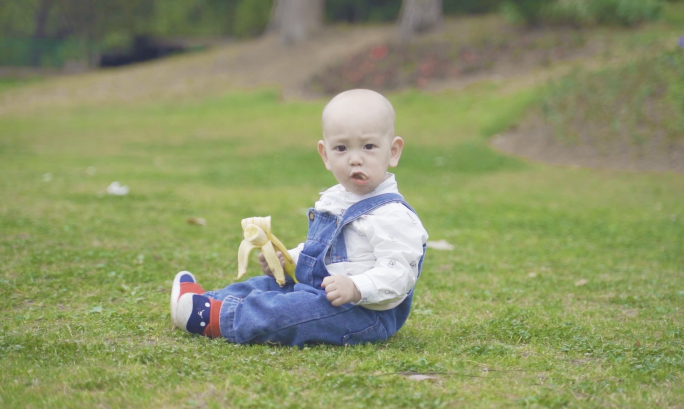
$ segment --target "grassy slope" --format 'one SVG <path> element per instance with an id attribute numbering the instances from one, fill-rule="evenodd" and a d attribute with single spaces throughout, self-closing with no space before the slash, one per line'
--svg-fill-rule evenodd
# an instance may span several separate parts
<path id="1" fill-rule="evenodd" d="M 386 344 L 345 348 L 318 346 L 302 350 L 265 346 L 236 346 L 171 330 L 168 314 L 170 279 L 181 269 L 193 270 L 207 289 L 226 285 L 234 280 L 241 217 L 272 214 L 277 235 L 292 246 L 305 236 L 304 209 L 317 198 L 317 193 L 334 182 L 314 153 L 323 102 L 280 103 L 274 93 L 265 91 L 191 103 L 153 104 L 135 108 L 87 107 L 48 111 L 32 117 L 0 117 L 0 312 L 0 407 L 258 406 L 263 407 L 338 406 L 355 407 L 544 406 L 647 407 L 684 405 L 683 379 L 684 365 L 682 306 L 684 299 L 684 178 L 675 174 L 635 174 L 548 167 L 501 156 L 488 149 L 485 138 L 515 121 L 534 96 L 530 90 L 504 95 L 497 86 L 484 84 L 460 92 L 429 95 L 409 92 L 392 96 L 398 115 L 398 131 L 408 142 L 398 173 L 401 190 L 416 209 L 434 240 L 445 239 L 456 245 L 455 252 L 430 251 L 416 294 L 414 310 L 405 328 Z M 406 371 L 440 372 L 438 381 L 414 382 L 390 373 Z M 132 187 L 127 197 L 104 196 L 104 188 L 114 179 Z M 184 224 L 188 216 L 206 217 L 207 228 Z"/>

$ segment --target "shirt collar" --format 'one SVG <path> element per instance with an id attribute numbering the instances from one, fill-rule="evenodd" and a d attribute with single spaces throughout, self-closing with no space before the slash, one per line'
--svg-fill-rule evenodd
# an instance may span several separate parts
<path id="1" fill-rule="evenodd" d="M 340 216 L 350 206 L 362 200 L 383 194 L 390 193 L 398 193 L 398 187 L 394 173 L 387 172 L 385 180 L 373 191 L 365 195 L 358 195 L 346 191 L 342 185 L 338 184 L 325 191 L 320 193 L 322 197 L 315 203 L 315 210 L 320 211 L 329 212 Z"/>

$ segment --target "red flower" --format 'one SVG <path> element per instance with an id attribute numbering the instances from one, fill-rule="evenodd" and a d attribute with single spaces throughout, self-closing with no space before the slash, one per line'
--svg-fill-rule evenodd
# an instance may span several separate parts
<path id="1" fill-rule="evenodd" d="M 434 73 L 437 63 L 437 61 L 433 59 L 429 59 L 420 63 L 419 67 L 419 71 L 422 77 L 429 77 Z"/>
<path id="2" fill-rule="evenodd" d="M 381 60 L 386 57 L 388 53 L 388 49 L 387 46 L 379 46 L 372 49 L 371 48 L 370 54 L 370 58 L 374 60 Z"/>

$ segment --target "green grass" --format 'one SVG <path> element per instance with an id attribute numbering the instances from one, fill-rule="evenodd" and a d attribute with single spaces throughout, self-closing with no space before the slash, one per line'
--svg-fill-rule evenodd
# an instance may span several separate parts
<path id="1" fill-rule="evenodd" d="M 0 93 L 25 85 L 38 82 L 42 80 L 42 78 L 37 76 L 31 77 L 23 77 L 19 78 L 15 77 L 0 77 Z"/>
<path id="2" fill-rule="evenodd" d="M 657 55 L 639 59 L 619 67 L 613 67 L 590 73 L 577 71 L 568 76 L 550 83 L 540 105 L 546 122 L 551 126 L 557 138 L 574 144 L 587 137 L 600 140 L 623 139 L 632 144 L 642 144 L 654 135 L 661 134 L 672 140 L 684 137 L 684 49 L 675 48 Z"/>
<path id="3" fill-rule="evenodd" d="M 396 171 L 401 191 L 418 212 L 433 240 L 445 239 L 456 246 L 455 251 L 429 251 L 415 295 L 414 310 L 405 327 L 385 344 L 348 347 L 313 346 L 302 349 L 268 346 L 240 346 L 189 335 L 171 328 L 168 307 L 171 278 L 182 269 L 192 270 L 206 289 L 234 283 L 242 217 L 272 215 L 276 234 L 290 247 L 302 240 L 306 232 L 305 210 L 318 196 L 318 192 L 334 183 L 315 152 L 323 101 L 282 103 L 272 91 L 238 93 L 193 103 L 163 103 L 133 107 L 88 107 L 42 111 L 32 116 L 0 116 L 0 306 L 0 406 L 8 407 L 429 407 L 684 407 L 684 316 L 684 178 L 677 173 L 641 174 L 548 167 L 503 156 L 488 148 L 487 137 L 512 125 L 537 96 L 533 90 L 507 94 L 494 84 L 431 95 L 409 92 L 391 96 L 398 116 L 397 132 L 406 139 L 405 155 Z M 105 186 L 115 180 L 130 186 L 132 192 L 123 198 L 104 195 Z M 437 372 L 437 381 L 412 382 L 398 372 Z M 208 219 L 206 228 L 185 224 L 190 215 Z"/>

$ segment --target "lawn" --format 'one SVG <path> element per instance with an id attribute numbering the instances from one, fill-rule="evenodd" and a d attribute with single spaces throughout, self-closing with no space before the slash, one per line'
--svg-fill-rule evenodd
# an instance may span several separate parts
<path id="1" fill-rule="evenodd" d="M 368 407 L 684 407 L 684 176 L 673 173 L 631 173 L 546 166 L 502 155 L 489 148 L 488 137 L 516 123 L 541 91 L 484 82 L 459 91 L 430 94 L 408 91 L 389 95 L 397 113 L 397 131 L 407 142 L 396 173 L 402 193 L 418 212 L 433 241 L 444 239 L 456 246 L 453 251 L 429 250 L 416 290 L 413 311 L 404 329 L 384 344 L 345 347 L 311 346 L 302 349 L 273 346 L 244 346 L 193 336 L 171 328 L 168 305 L 171 281 L 178 270 L 191 270 L 206 289 L 235 283 L 242 217 L 273 215 L 273 231 L 287 246 L 296 246 L 306 235 L 306 210 L 334 180 L 318 158 L 314 145 L 320 136 L 320 113 L 326 101 L 282 102 L 275 91 L 264 89 L 184 102 L 155 102 L 126 106 L 106 104 L 37 110 L 0 117 L 0 312 L 0 406 L 5 407 Z M 131 187 L 127 196 L 108 196 L 104 189 L 114 180 Z M 408 373 L 432 374 L 436 379 L 415 382 Z M 190 216 L 206 218 L 206 227 L 185 223 Z M 258 274 L 254 254 L 249 274 Z"/>

